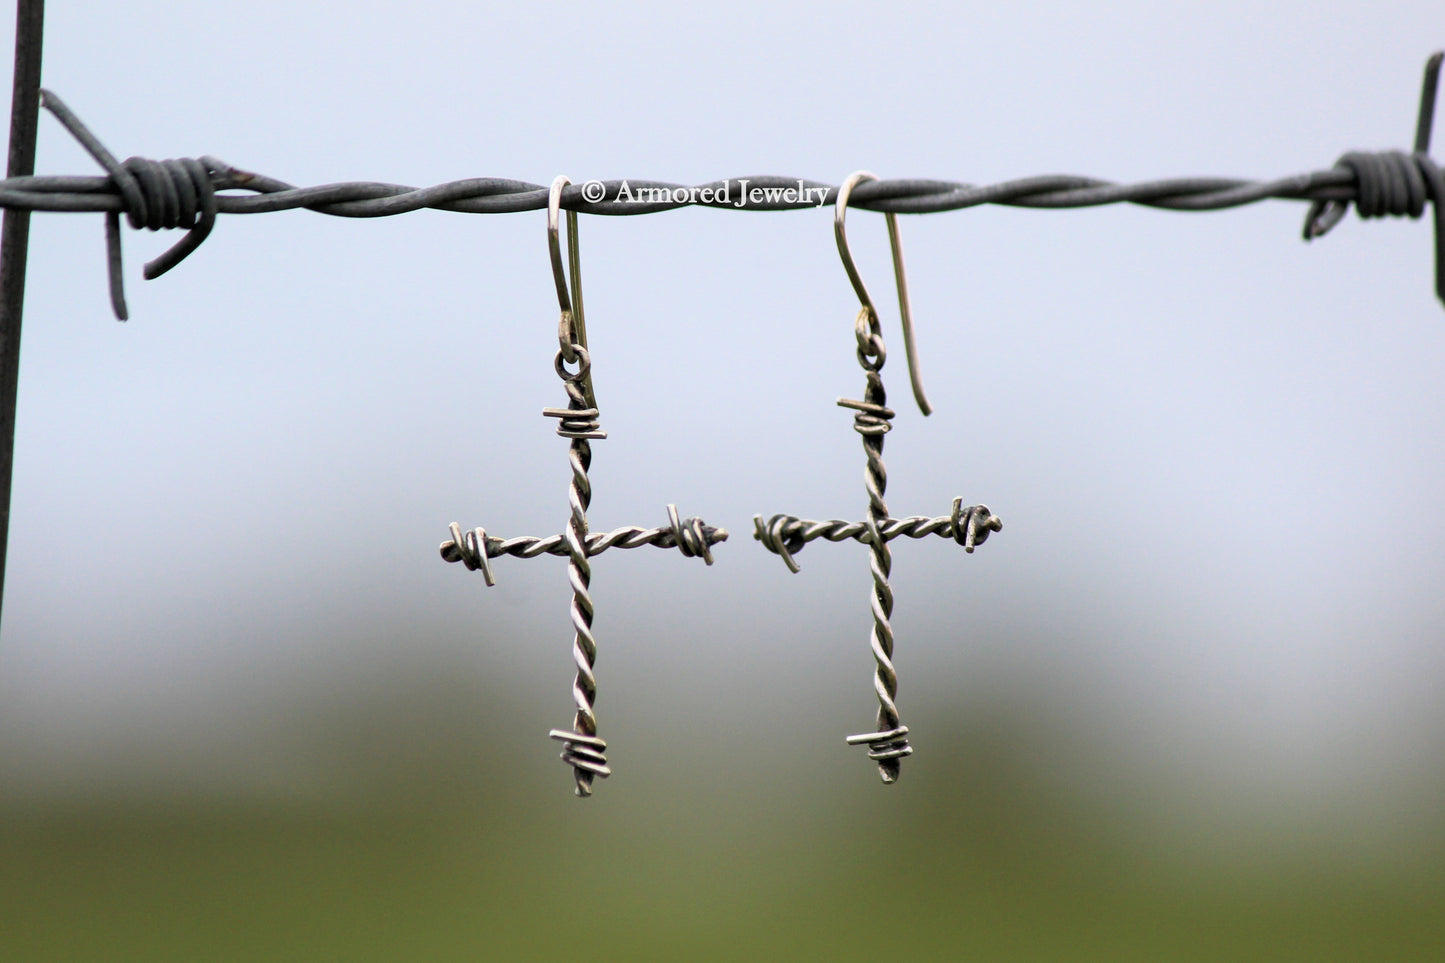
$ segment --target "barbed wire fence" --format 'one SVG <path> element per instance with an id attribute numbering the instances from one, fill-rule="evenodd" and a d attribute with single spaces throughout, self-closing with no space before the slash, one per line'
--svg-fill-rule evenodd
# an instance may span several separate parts
<path id="1" fill-rule="evenodd" d="M 393 216 L 424 209 L 483 214 L 512 213 L 547 209 L 548 187 L 501 177 L 469 178 L 421 188 L 380 182 L 346 182 L 303 187 L 235 167 L 213 156 L 155 161 L 135 156 L 120 162 L 60 98 L 39 85 L 44 0 L 18 0 L 12 117 L 6 178 L 0 182 L 0 207 L 6 209 L 0 239 L 0 603 L 3 591 L 13 456 L 15 408 L 29 215 L 34 212 L 104 213 L 110 297 L 116 318 L 126 320 L 120 218 L 134 229 L 188 231 L 174 246 L 145 265 L 144 278 L 159 278 L 200 247 L 221 216 L 305 209 L 330 216 L 365 218 Z M 1078 175 L 1031 176 L 988 185 L 929 179 L 873 180 L 856 186 L 848 206 L 884 213 L 923 214 L 961 210 L 987 204 L 1040 209 L 1072 209 L 1123 203 L 1184 212 L 1218 211 L 1271 199 L 1309 202 L 1302 233 L 1305 241 L 1323 236 L 1341 221 L 1352 205 L 1362 218 L 1422 217 L 1429 208 L 1433 215 L 1436 294 L 1445 303 L 1445 177 L 1429 153 L 1443 53 L 1436 52 L 1426 63 L 1412 151 L 1346 152 L 1331 168 L 1265 181 L 1210 177 L 1175 178 L 1124 184 Z M 600 216 L 635 216 L 694 206 L 766 212 L 815 208 L 836 202 L 839 186 L 795 177 L 764 175 L 685 185 L 645 179 L 595 180 L 569 186 L 562 191 L 561 208 Z M 49 111 L 106 172 L 101 176 L 33 175 L 39 110 Z"/>
<path id="2" fill-rule="evenodd" d="M 387 217 L 424 209 L 483 214 L 513 213 L 546 209 L 549 188 L 523 181 L 494 177 L 469 178 L 422 188 L 379 182 L 347 182 L 301 187 L 262 174 L 241 170 L 214 156 L 156 161 L 134 156 L 121 163 L 56 94 L 41 90 L 40 101 L 103 168 L 107 176 L 22 176 L 0 181 L 0 206 L 28 211 L 105 213 L 111 300 L 117 318 L 128 317 L 122 281 L 120 216 L 134 229 L 189 231 L 176 245 L 144 266 L 147 280 L 162 276 L 202 244 L 221 214 L 253 214 L 305 209 L 333 216 L 360 218 Z M 1427 64 L 1413 151 L 1349 152 L 1333 168 L 1266 181 L 1210 177 L 1175 178 L 1126 184 L 1077 175 L 1039 175 L 987 185 L 928 179 L 873 180 L 856 187 L 848 206 L 893 214 L 923 214 L 955 211 L 987 204 L 1042 209 L 1082 208 L 1124 203 L 1175 211 L 1218 211 L 1270 199 L 1310 201 L 1303 232 L 1306 241 L 1324 235 L 1343 218 L 1352 202 L 1362 218 L 1420 216 L 1434 202 L 1438 295 L 1445 301 L 1445 180 L 1428 153 L 1442 55 L 1436 53 Z M 729 178 L 694 186 L 644 179 L 592 180 L 563 189 L 563 209 L 603 216 L 636 216 L 693 206 L 771 212 L 813 208 L 836 202 L 839 187 L 797 177 L 765 175 Z"/>

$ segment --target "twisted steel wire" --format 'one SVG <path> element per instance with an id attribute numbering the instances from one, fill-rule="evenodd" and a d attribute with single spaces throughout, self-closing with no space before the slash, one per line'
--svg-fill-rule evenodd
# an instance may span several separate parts
<path id="1" fill-rule="evenodd" d="M 1337 167 L 1268 181 L 1212 177 L 1185 177 L 1124 184 L 1078 175 L 1056 174 L 1030 176 L 987 185 L 932 179 L 885 179 L 858 186 L 849 206 L 875 211 L 905 214 L 941 213 L 987 204 L 1044 209 L 1080 208 L 1122 203 L 1178 211 L 1215 211 L 1271 199 L 1350 202 L 1359 196 L 1357 173 Z M 391 216 L 424 209 L 469 213 L 502 214 L 546 209 L 549 188 L 520 180 L 491 177 L 467 178 L 423 188 L 379 182 L 348 182 L 302 187 L 235 167 L 209 154 L 198 159 L 209 172 L 215 191 L 246 190 L 254 194 L 216 196 L 218 214 L 254 214 L 303 209 L 336 216 L 362 218 Z M 698 185 L 640 179 L 609 179 L 570 185 L 562 193 L 562 208 L 582 213 L 618 216 L 650 214 L 693 206 L 754 211 L 808 210 L 835 202 L 838 186 L 808 179 L 778 175 L 726 178 Z M 40 175 L 0 180 L 0 207 L 51 212 L 124 212 L 125 200 L 109 177 Z M 753 189 L 765 192 L 753 201 Z"/>
<path id="2" fill-rule="evenodd" d="M 907 727 L 902 725 L 896 703 L 898 680 L 892 660 L 894 637 L 890 622 L 894 601 L 889 579 L 891 571 L 891 550 L 878 529 L 890 517 L 885 499 L 887 475 L 883 457 L 884 440 L 894 413 L 886 407 L 886 393 L 880 373 L 887 357 L 876 312 L 865 306 L 857 317 L 858 358 L 866 373 L 866 387 L 862 403 L 840 400 L 839 404 L 856 409 L 854 428 L 861 436 L 866 460 L 864 477 L 868 498 L 866 523 L 873 591 L 869 600 L 874 623 L 870 635 L 870 647 L 876 663 L 874 686 L 879 705 L 875 732 L 848 737 L 849 744 L 869 744 L 869 757 L 876 760 L 883 783 L 894 783 L 900 774 L 901 759 L 914 751 L 907 739 Z"/>
<path id="3" fill-rule="evenodd" d="M 527 558 L 548 554 L 567 556 L 572 598 L 569 610 L 574 629 L 573 658 L 577 670 L 572 689 L 576 709 L 573 730 L 550 730 L 549 737 L 563 742 L 562 760 L 573 768 L 576 796 L 591 796 L 594 779 L 612 774 L 606 759 L 607 742 L 599 736 L 595 708 L 597 685 L 594 669 L 598 647 L 592 630 L 595 609 L 590 594 L 590 558 L 612 548 L 634 548 L 649 544 L 664 548 L 677 548 L 686 557 L 700 557 L 710 566 L 713 561 L 711 546 L 728 539 L 728 533 L 697 518 L 681 519 L 674 505 L 667 506 L 669 522 L 666 528 L 623 527 L 607 533 L 589 533 L 586 513 L 590 505 L 591 440 L 605 438 L 587 388 L 591 360 L 585 347 L 569 339 L 556 355 L 555 366 L 570 400 L 567 409 L 544 408 L 544 416 L 559 419 L 557 434 L 569 439 L 569 462 L 572 474 L 569 486 L 569 522 L 562 535 L 505 539 L 489 536 L 482 527 L 464 533 L 456 522 L 448 526 L 452 537 L 440 545 L 440 555 L 446 562 L 461 562 L 470 570 L 480 570 L 488 586 L 496 584 L 489 560 L 504 554 Z M 574 373 L 567 370 L 565 354 L 569 348 L 578 366 Z"/>
<path id="4" fill-rule="evenodd" d="M 578 797 L 591 796 L 594 778 L 611 776 L 605 753 L 608 743 L 597 734 L 595 662 L 598 648 L 591 629 L 595 612 L 590 595 L 590 557 L 613 547 L 631 548 L 646 544 L 677 548 L 684 557 L 701 557 L 708 566 L 714 563 L 710 546 L 726 540 L 729 534 L 696 518 L 681 519 L 674 504 L 667 506 L 668 526 L 656 529 L 629 527 L 598 535 L 589 533 L 586 513 L 590 505 L 591 441 L 608 437 L 600 428 L 599 411 L 592 382 L 581 289 L 578 219 L 575 212 L 567 212 L 567 267 L 562 257 L 560 195 L 569 178 L 560 174 L 549 189 L 547 228 L 549 253 L 559 302 L 558 349 L 553 364 L 569 398 L 567 408 L 543 408 L 543 416 L 558 419 L 557 434 L 568 439 L 572 478 L 569 488 L 569 521 L 562 535 L 543 538 L 500 539 L 488 536 L 482 527 L 463 533 L 455 522 L 449 526 L 452 538 L 439 546 L 444 561 L 463 562 L 469 570 L 481 570 L 488 586 L 495 583 L 489 559 L 505 553 L 529 558 L 545 553 L 566 555 L 572 594 L 570 613 L 574 627 L 573 656 L 577 671 L 572 689 L 576 708 L 573 730 L 550 730 L 549 736 L 564 743 L 561 759 L 572 768 Z"/>
<path id="5" fill-rule="evenodd" d="M 573 350 L 580 359 L 578 374 L 568 376 L 563 367 L 563 352 L 557 354 L 557 368 L 562 372 L 572 417 L 562 419 L 557 432 L 569 437 L 569 462 L 572 474 L 568 496 L 570 517 L 563 537 L 568 560 L 568 576 L 573 595 L 569 613 L 574 627 L 573 658 L 578 670 L 572 687 L 576 710 L 573 731 L 551 730 L 549 736 L 563 741 L 562 760 L 573 767 L 577 794 L 581 798 L 591 794 L 594 777 L 611 775 L 605 756 L 606 743 L 597 734 L 597 723 L 594 708 L 597 688 L 594 671 L 597 649 L 592 630 L 594 608 L 589 591 L 591 571 L 586 544 L 588 533 L 587 510 L 590 504 L 591 488 L 587 472 L 591 461 L 590 437 L 606 437 L 596 427 L 595 415 L 590 418 L 581 412 L 596 411 L 588 402 L 580 382 L 588 367 L 584 348 L 574 343 Z M 555 410 L 545 410 L 544 415 L 555 416 Z"/>
<path id="6" fill-rule="evenodd" d="M 876 759 L 883 783 L 892 783 L 898 778 L 902 757 L 912 753 L 895 702 L 898 684 L 896 671 L 892 661 L 894 638 L 890 620 L 894 601 L 889 579 L 891 571 L 891 551 L 877 528 L 889 515 L 885 499 L 887 476 L 882 454 L 887 425 L 862 424 L 871 415 L 862 411 L 855 418 L 866 456 L 865 485 L 868 495 L 867 525 L 870 554 L 870 571 L 874 585 L 870 602 L 874 625 L 869 639 L 876 665 L 874 687 L 878 699 L 877 732 L 863 735 L 860 740 L 870 745 L 869 757 Z M 864 403 L 881 407 L 886 406 L 886 394 L 878 369 L 868 370 Z"/>
<path id="7" fill-rule="evenodd" d="M 890 583 L 891 553 L 887 542 L 904 534 L 918 539 L 929 534 L 950 534 L 970 553 L 992 533 L 1002 530 L 1002 523 L 985 505 L 963 507 L 962 498 L 955 498 L 950 516 L 890 519 L 885 499 L 887 478 L 883 455 L 884 440 L 895 414 L 888 406 L 881 371 L 886 361 L 886 350 L 877 313 L 859 278 L 853 277 L 862 305 L 855 319 L 857 358 L 867 377 L 863 400 L 838 399 L 838 406 L 854 410 L 854 428 L 862 438 L 866 461 L 864 477 L 869 499 L 866 520 L 860 523 L 837 520 L 816 522 L 776 514 L 765 523 L 761 516 L 754 516 L 755 539 L 782 558 L 792 572 L 799 571 L 794 555 L 809 541 L 820 537 L 839 542 L 851 537 L 869 546 L 873 590 L 869 599 L 873 622 L 869 646 L 875 660 L 874 688 L 879 705 L 875 731 L 846 737 L 847 745 L 866 745 L 885 785 L 895 782 L 900 775 L 902 758 L 913 753 L 896 704 L 898 677 L 893 663 L 894 635 L 890 624 L 894 601 Z M 851 264 L 843 228 L 843 206 L 838 207 L 835 224 L 845 264 Z M 889 224 L 900 294 L 904 284 L 896 232 Z M 857 171 L 844 186 L 847 191 L 870 173 Z"/>
<path id="8" fill-rule="evenodd" d="M 349 182 L 303 187 L 234 167 L 213 156 L 165 161 L 131 158 L 121 164 L 53 92 L 42 91 L 42 102 L 108 173 L 105 177 L 31 176 L 0 179 L 0 207 L 28 210 L 107 213 L 107 246 L 114 311 L 123 321 L 126 315 L 120 271 L 119 213 L 135 228 L 188 228 L 181 242 L 146 265 L 145 277 L 159 277 L 196 249 L 211 231 L 217 214 L 253 214 L 302 208 L 342 217 L 383 217 L 424 209 L 472 213 L 510 213 L 548 208 L 549 188 L 524 181 L 493 177 L 469 178 L 423 188 L 378 182 Z M 1177 211 L 1215 211 L 1272 199 L 1309 201 L 1303 234 L 1307 241 L 1330 231 L 1353 204 L 1362 217 L 1398 216 L 1421 217 L 1427 204 L 1433 207 L 1437 295 L 1445 302 L 1445 177 L 1428 153 L 1442 53 L 1427 61 L 1413 151 L 1349 152 L 1333 168 L 1265 181 L 1216 177 L 1186 177 L 1122 184 L 1096 178 L 1061 174 L 1026 177 L 988 185 L 933 179 L 874 180 L 858 185 L 846 202 L 853 207 L 897 214 L 937 213 L 988 204 L 1045 209 L 1078 208 L 1123 203 Z M 559 206 L 572 212 L 619 216 L 649 214 L 691 206 L 767 211 L 804 209 L 836 203 L 840 187 L 802 178 L 767 175 L 688 185 L 652 180 L 594 180 L 562 189 Z M 252 192 L 246 195 L 218 194 L 232 190 Z"/>
<path id="9" fill-rule="evenodd" d="M 685 518 L 660 528 L 625 526 L 605 533 L 589 532 L 585 542 L 587 557 L 594 557 L 611 548 L 631 549 L 649 545 L 664 549 L 678 548 L 685 557 L 702 557 L 709 565 L 712 561 L 711 546 L 727 540 L 728 531 L 707 524 L 696 518 Z M 568 556 L 570 551 L 563 534 L 541 537 L 524 536 L 505 539 L 490 535 L 482 527 L 462 532 L 454 522 L 451 527 L 452 538 L 440 544 L 440 555 L 447 562 L 462 562 L 469 570 L 483 570 L 489 585 L 494 584 L 488 560 L 506 555 L 521 558 L 532 558 L 541 555 Z M 918 538 L 934 532 L 926 526 L 942 522 L 946 526 L 949 520 L 946 515 L 940 519 L 906 519 L 901 521 L 927 523 L 917 534 L 910 531 L 900 532 Z M 835 537 L 830 533 L 822 535 L 835 541 L 856 536 L 850 533 Z M 669 515 L 676 515 L 676 506 L 669 506 Z M 809 532 L 808 539 L 820 536 Z"/>
<path id="10" fill-rule="evenodd" d="M 1002 521 L 985 505 L 963 506 L 960 498 L 955 498 L 953 512 L 943 516 L 910 516 L 903 518 L 888 518 L 871 528 L 867 522 L 852 522 L 841 520 L 811 521 L 788 515 L 777 514 L 764 521 L 761 515 L 754 516 L 754 538 L 783 559 L 793 573 L 800 571 L 795 556 L 806 543 L 821 538 L 833 542 L 852 540 L 867 543 L 876 536 L 887 542 L 902 537 L 921 539 L 933 535 L 952 536 L 969 554 L 991 534 L 1002 530 Z"/>

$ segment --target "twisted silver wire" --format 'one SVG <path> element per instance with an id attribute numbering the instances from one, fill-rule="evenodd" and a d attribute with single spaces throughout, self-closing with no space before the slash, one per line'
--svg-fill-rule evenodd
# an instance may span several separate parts
<path id="1" fill-rule="evenodd" d="M 567 371 L 563 349 L 558 352 L 555 365 L 569 398 L 568 409 L 544 408 L 544 416 L 560 419 L 557 434 L 570 439 L 569 455 L 572 477 L 569 486 L 569 522 L 562 534 L 540 538 L 526 537 L 503 539 L 488 535 L 482 527 L 463 532 L 455 521 L 449 527 L 451 538 L 440 544 L 440 555 L 446 562 L 461 562 L 470 570 L 480 570 L 488 586 L 496 584 L 489 560 L 504 554 L 527 558 L 544 554 L 563 555 L 568 558 L 568 576 L 572 591 L 570 614 L 574 628 L 573 657 L 577 670 L 572 689 L 576 709 L 573 730 L 550 730 L 549 737 L 563 742 L 562 760 L 572 768 L 578 797 L 591 796 L 594 779 L 612 774 L 605 755 L 607 742 L 597 734 L 595 663 L 598 649 L 592 630 L 594 608 L 590 595 L 590 558 L 612 548 L 633 548 L 645 545 L 678 549 L 686 557 L 701 557 L 708 566 L 713 562 L 711 546 L 728 539 L 728 533 L 697 518 L 681 518 L 674 505 L 667 505 L 668 526 L 649 529 L 629 525 L 606 533 L 590 534 L 586 515 L 592 495 L 588 472 L 591 460 L 590 439 L 606 438 L 598 420 L 598 409 L 589 400 L 586 378 L 591 366 L 587 351 L 580 343 L 568 342 L 578 366 L 575 372 Z"/>
<path id="2" fill-rule="evenodd" d="M 606 741 L 596 734 L 595 702 L 596 686 L 594 671 L 596 642 L 591 633 L 590 567 L 586 560 L 611 548 L 628 549 L 649 545 L 661 548 L 676 548 L 686 557 L 701 557 L 708 566 L 714 562 L 710 546 L 726 541 L 730 533 L 695 517 L 681 518 L 675 505 L 667 505 L 668 525 L 656 528 L 628 526 L 604 533 L 586 532 L 585 510 L 590 499 L 590 486 L 585 475 L 590 464 L 590 449 L 583 455 L 576 446 L 588 446 L 585 436 L 572 440 L 574 477 L 569 502 L 574 508 L 566 533 L 544 537 L 520 537 L 505 539 L 489 535 L 480 527 L 463 532 L 456 522 L 448 526 L 452 537 L 440 544 L 440 556 L 447 562 L 461 562 L 470 570 L 481 570 L 488 586 L 496 584 L 489 559 L 509 555 L 526 559 L 545 554 L 569 557 L 569 575 L 574 593 L 571 610 L 575 631 L 573 653 L 579 671 L 572 690 L 578 709 L 573 731 L 551 730 L 549 736 L 564 742 L 563 760 L 574 768 L 578 795 L 590 795 L 593 777 L 612 774 L 605 757 Z M 577 565 L 577 544 L 583 546 L 582 566 Z M 580 539 L 576 537 L 579 506 L 582 510 Z"/>
<path id="3" fill-rule="evenodd" d="M 549 737 L 563 742 L 562 760 L 572 767 L 578 797 L 591 796 L 594 778 L 610 776 L 605 741 L 598 735 L 595 705 L 597 686 L 594 668 L 598 649 L 592 630 L 595 609 L 590 596 L 590 557 L 613 547 L 631 548 L 646 544 L 678 548 L 684 557 L 700 557 L 710 566 L 713 561 L 711 546 L 727 539 L 728 533 L 697 518 L 681 519 L 674 504 L 667 505 L 667 528 L 649 529 L 630 527 L 595 536 L 589 533 L 587 515 L 592 492 L 588 472 L 591 460 L 590 441 L 608 437 L 600 428 L 599 411 L 592 383 L 581 290 L 579 244 L 576 212 L 567 212 L 568 272 L 561 253 L 560 196 L 569 179 L 559 174 L 548 193 L 548 244 L 559 303 L 558 350 L 553 364 L 569 398 L 567 408 L 543 408 L 543 416 L 558 419 L 557 435 L 568 438 L 572 477 L 569 486 L 569 521 L 562 535 L 545 538 L 500 539 L 488 536 L 482 527 L 464 533 L 454 521 L 449 527 L 452 538 L 440 544 L 440 554 L 446 562 L 463 562 L 469 570 L 481 570 L 488 585 L 496 584 L 489 559 L 505 553 L 529 558 L 544 553 L 566 555 L 572 595 L 570 613 L 574 628 L 573 657 L 577 670 L 572 689 L 576 709 L 573 730 L 550 730 Z"/>
<path id="4" fill-rule="evenodd" d="M 712 562 L 710 546 L 728 540 L 728 531 L 708 525 L 698 518 L 687 518 L 665 527 L 652 528 L 626 526 L 604 533 L 589 531 L 585 544 L 588 557 L 594 557 L 611 548 L 631 549 L 649 545 L 664 549 L 678 548 L 685 557 L 702 557 L 708 565 Z M 482 527 L 462 532 L 456 523 L 451 523 L 451 538 L 440 543 L 440 556 L 447 562 L 462 562 L 470 570 L 482 570 L 485 578 L 491 570 L 488 560 L 506 555 L 521 558 L 533 558 L 540 555 L 569 556 L 570 550 L 563 534 L 540 537 L 524 536 L 505 539 L 487 534 Z M 898 520 L 893 522 L 948 522 L 948 516 L 938 519 L 923 518 Z M 824 535 L 834 541 L 857 536 L 850 533 L 835 537 Z M 918 537 L 934 533 L 930 530 L 920 530 L 920 534 L 898 532 Z M 668 505 L 669 513 L 676 514 L 675 506 Z M 803 523 L 807 525 L 829 525 L 834 523 Z M 821 536 L 810 533 L 809 540 Z M 488 585 L 494 584 L 494 578 L 488 578 Z"/>
<path id="5" fill-rule="evenodd" d="M 568 576 L 573 592 L 570 613 L 574 628 L 573 657 L 577 672 L 572 688 L 576 710 L 573 731 L 552 730 L 549 735 L 564 742 L 562 760 L 573 767 L 577 796 L 590 796 L 594 777 L 611 775 L 604 756 L 606 744 L 597 734 L 597 722 L 594 710 L 597 686 L 594 671 L 597 649 L 592 630 L 594 608 L 589 591 L 591 571 L 586 544 L 588 533 L 587 511 L 592 496 L 588 474 L 591 458 L 589 435 L 594 434 L 592 430 L 570 431 L 569 462 L 572 472 L 568 496 L 570 516 L 564 537 L 568 560 Z M 563 379 L 571 410 L 577 420 L 596 425 L 580 412 L 596 410 L 587 403 L 580 376 L 587 368 L 585 361 L 577 376 Z M 557 368 L 562 371 L 563 353 L 558 351 Z M 558 428 L 560 434 L 568 423 L 565 419 Z M 574 352 L 586 350 L 574 344 Z"/>
<path id="6" fill-rule="evenodd" d="M 874 689 L 879 704 L 875 731 L 846 737 L 847 745 L 867 745 L 869 758 L 876 761 L 882 781 L 889 785 L 899 779 L 902 758 L 913 753 L 897 707 L 898 676 L 893 662 L 894 638 L 891 623 L 894 599 L 890 584 L 891 556 L 888 541 L 901 536 L 920 538 L 936 533 L 953 537 L 969 553 L 1003 525 L 984 504 L 964 507 L 962 497 L 955 497 L 950 515 L 936 517 L 916 516 L 900 519 L 891 518 L 885 501 L 887 477 L 882 448 L 894 414 L 888 407 L 881 371 L 887 355 L 875 309 L 866 303 L 855 318 L 858 360 L 866 375 L 864 400 L 838 399 L 838 406 L 854 410 L 854 428 L 861 437 L 866 459 L 864 478 L 869 501 L 865 522 L 809 521 L 780 513 L 764 521 L 761 515 L 754 516 L 754 538 L 781 557 L 792 573 L 800 571 L 794 555 L 810 541 L 821 538 L 836 542 L 852 538 L 869 546 L 873 589 L 869 601 L 873 620 L 869 646 L 875 660 Z"/>
<path id="7" fill-rule="evenodd" d="M 814 521 L 783 514 L 774 515 L 765 521 L 761 515 L 754 516 L 754 538 L 783 559 L 793 573 L 801 570 L 794 557 L 806 543 L 820 538 L 833 542 L 852 540 L 867 543 L 876 535 L 887 542 L 900 537 L 919 539 L 934 535 L 952 537 L 970 553 L 993 532 L 1002 531 L 1002 521 L 984 505 L 963 506 L 960 497 L 954 499 L 954 510 L 950 515 L 888 518 L 870 529 L 869 523 L 838 520 Z"/>
<path id="8" fill-rule="evenodd" d="M 876 366 L 866 370 L 867 383 L 863 403 L 870 408 L 859 410 L 855 418 L 855 430 L 859 431 L 866 457 L 864 477 L 869 502 L 866 522 L 873 590 L 870 601 L 874 624 L 870 636 L 870 648 L 876 662 L 874 688 L 879 703 L 876 732 L 850 737 L 850 744 L 865 742 L 870 746 L 869 756 L 877 762 L 881 779 L 886 785 L 895 782 L 900 775 L 901 759 L 914 751 L 906 739 L 908 729 L 902 725 L 896 703 L 898 680 L 893 661 L 894 637 L 890 622 L 894 601 L 889 579 L 891 568 L 891 552 L 878 527 L 890 517 L 885 499 L 887 475 L 882 456 L 885 435 L 889 425 L 876 411 L 886 411 L 886 394 L 880 374 L 884 356 L 879 352 Z M 868 340 L 860 338 L 860 358 L 868 341 L 882 344 L 875 325 Z"/>

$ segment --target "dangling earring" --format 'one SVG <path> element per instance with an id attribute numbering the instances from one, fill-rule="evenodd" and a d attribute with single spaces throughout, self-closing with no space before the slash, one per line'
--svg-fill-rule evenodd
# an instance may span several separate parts
<path id="1" fill-rule="evenodd" d="M 878 314 L 856 268 L 847 243 L 844 222 L 849 197 L 857 183 L 878 178 L 862 170 L 851 175 L 839 190 L 835 210 L 835 236 L 844 267 L 862 305 L 854 321 L 858 360 L 866 375 L 864 400 L 839 399 L 836 404 L 855 411 L 854 428 L 861 435 L 866 458 L 865 481 L 869 502 L 865 522 L 801 520 L 793 516 L 775 515 L 766 521 L 755 515 L 755 538 L 781 558 L 793 573 L 799 570 L 794 557 L 808 542 L 821 537 L 835 542 L 851 538 L 869 545 L 873 588 L 871 603 L 874 624 L 869 642 L 876 662 L 874 685 L 879 705 L 875 731 L 847 737 L 847 745 L 866 744 L 884 783 L 893 783 L 899 777 L 901 759 L 913 752 L 896 704 L 898 682 L 893 660 L 894 638 L 890 622 L 893 606 L 889 541 L 900 536 L 919 538 L 934 534 L 951 536 L 970 553 L 1003 525 L 984 505 L 963 507 L 962 498 L 955 499 L 949 516 L 891 518 L 884 499 L 887 477 L 882 455 L 884 437 L 895 414 L 888 406 L 881 374 L 886 355 Z M 925 416 L 932 410 L 923 393 L 918 369 L 902 254 L 895 214 L 886 214 L 898 292 L 906 355 L 915 399 Z"/>
<path id="2" fill-rule="evenodd" d="M 663 548 L 678 548 L 685 557 L 699 556 L 712 565 L 711 546 L 727 539 L 728 533 L 694 518 L 680 519 L 674 505 L 667 506 L 668 525 L 661 528 L 626 527 L 603 534 L 589 534 L 587 515 L 592 493 L 588 474 L 591 461 L 591 441 L 607 438 L 601 429 L 592 380 L 582 303 L 577 213 L 567 211 L 568 256 L 571 285 L 563 266 L 559 233 L 559 218 L 562 189 L 571 182 L 561 175 L 550 186 L 548 212 L 548 244 L 560 308 L 559 350 L 553 363 L 569 398 L 567 409 L 545 408 L 542 415 L 560 420 L 557 435 L 570 439 L 569 454 L 572 476 L 569 492 L 570 518 L 564 533 L 544 538 L 495 538 L 480 527 L 464 533 L 455 522 L 450 525 L 451 538 L 439 546 L 443 560 L 464 563 L 469 570 L 480 570 L 487 585 L 495 584 L 489 560 L 505 554 L 528 558 L 543 554 L 566 555 L 573 596 L 570 611 L 574 630 L 573 655 L 577 670 L 573 691 L 576 708 L 573 730 L 551 730 L 550 737 L 563 742 L 562 760 L 573 768 L 577 796 L 590 796 L 594 779 L 612 774 L 605 757 L 606 741 L 599 736 L 594 707 L 597 689 L 594 671 L 597 649 L 592 629 L 594 609 L 589 590 L 591 571 L 589 558 L 611 548 L 633 548 L 648 544 Z"/>

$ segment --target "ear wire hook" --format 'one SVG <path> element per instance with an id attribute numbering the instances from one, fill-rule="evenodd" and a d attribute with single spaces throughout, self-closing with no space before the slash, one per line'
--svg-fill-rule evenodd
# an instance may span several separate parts
<path id="1" fill-rule="evenodd" d="M 549 251 L 561 314 L 558 333 L 560 349 L 563 357 L 568 363 L 576 363 L 580 357 L 574 350 L 574 344 L 587 350 L 587 343 L 580 274 L 580 258 L 578 216 L 575 211 L 567 210 L 568 265 L 564 270 L 560 237 L 560 205 L 563 188 L 571 183 L 567 175 L 558 175 L 552 183 L 549 193 L 547 226 Z M 597 407 L 590 370 L 582 376 L 582 384 L 589 406 Z"/>
<path id="2" fill-rule="evenodd" d="M 885 212 L 898 295 L 905 350 L 913 395 L 923 415 L 928 416 L 933 410 L 924 393 L 920 376 L 903 257 L 896 216 L 893 212 Z M 861 302 L 858 323 L 860 331 L 864 323 L 875 336 L 881 331 L 878 314 L 853 260 L 845 234 L 845 219 L 848 200 L 854 187 L 861 182 L 878 179 L 876 175 L 867 171 L 858 171 L 850 175 L 839 190 L 835 205 L 835 233 L 838 247 L 846 272 Z"/>

